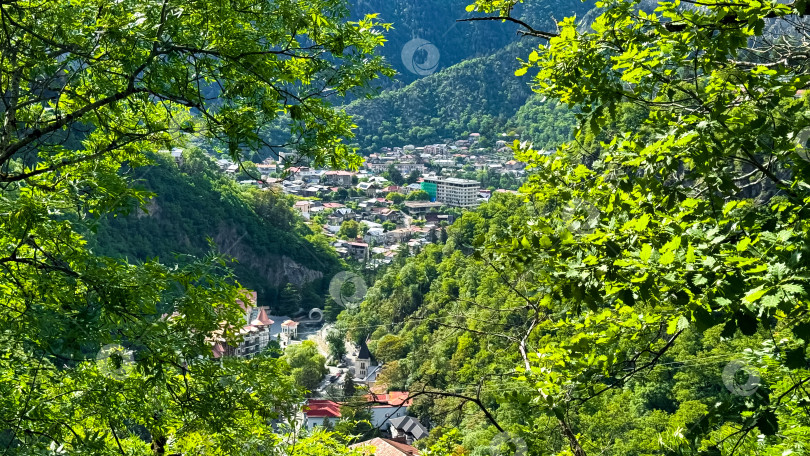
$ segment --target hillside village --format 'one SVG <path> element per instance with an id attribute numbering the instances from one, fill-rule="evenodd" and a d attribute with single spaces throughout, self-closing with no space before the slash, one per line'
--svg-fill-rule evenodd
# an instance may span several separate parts
<path id="1" fill-rule="evenodd" d="M 511 158 L 513 152 L 506 136 L 491 147 L 480 146 L 480 134 L 474 132 L 465 138 L 422 146 L 386 147 L 368 156 L 359 171 L 317 169 L 305 166 L 284 166 L 295 161 L 293 156 L 283 154 L 277 159 L 269 158 L 256 165 L 256 172 L 262 178 L 241 180 L 241 184 L 275 188 L 297 198 L 294 207 L 306 220 L 333 240 L 333 245 L 340 255 L 371 269 L 390 263 L 401 248 L 413 253 L 425 245 L 442 239 L 444 227 L 452 223 L 462 211 L 474 208 L 491 197 L 493 192 L 516 192 L 525 177 L 525 164 Z M 240 174 L 240 166 L 222 158 L 218 163 L 222 172 L 235 176 Z"/>
<path id="2" fill-rule="evenodd" d="M 261 180 L 239 180 L 242 184 L 277 190 L 294 197 L 294 209 L 310 224 L 332 240 L 332 245 L 341 256 L 360 267 L 373 269 L 391 262 L 398 253 L 415 254 L 427 244 L 446 240 L 445 228 L 466 210 L 473 209 L 497 192 L 515 192 L 525 174 L 525 165 L 509 158 L 512 152 L 504 140 L 497 143 L 495 149 L 478 147 L 478 134 L 472 134 L 468 138 L 441 144 L 387 148 L 368 156 L 361 170 L 353 171 L 317 169 L 305 166 L 284 167 L 285 156 L 266 160 L 256 165 Z M 364 342 L 357 346 L 344 340 L 345 354 L 327 363 L 331 350 L 327 337 L 332 328 L 311 315 L 294 319 L 271 315 L 270 309 L 258 305 L 256 292 L 246 291 L 246 299 L 238 301 L 245 314 L 239 345 L 231 346 L 221 337 L 210 340 L 215 357 L 250 358 L 271 348 L 311 350 L 312 359 L 321 359 L 317 376 L 312 369 L 306 378 L 311 384 L 309 398 L 302 404 L 296 420 L 297 426 L 311 430 L 320 427 L 328 429 L 359 408 L 367 412 L 370 426 L 378 430 L 379 437 L 357 443 L 355 447 L 369 446 L 393 455 L 419 455 L 413 443 L 429 434 L 428 427 L 407 412 L 414 401 L 407 392 L 390 391 L 386 383 L 376 381 L 384 364 L 376 360 Z M 220 171 L 235 177 L 240 174 L 240 167 L 227 160 L 219 160 Z M 501 188 L 481 182 L 493 176 L 505 176 L 511 188 Z M 175 160 L 182 160 L 182 153 L 172 152 Z"/>
<path id="3" fill-rule="evenodd" d="M 233 357 L 249 359 L 273 349 L 285 349 L 292 346 L 304 346 L 318 351 L 323 357 L 319 358 L 323 376 L 309 379 L 316 385 L 300 408 L 296 418 L 296 426 L 312 430 L 318 427 L 329 428 L 340 421 L 350 408 L 361 408 L 367 411 L 369 424 L 379 430 L 380 437 L 357 443 L 358 448 L 368 445 L 389 448 L 390 454 L 419 454 L 411 444 L 428 435 L 428 428 L 416 418 L 408 414 L 408 408 L 414 403 L 408 392 L 389 391 L 387 384 L 376 382 L 383 365 L 376 361 L 364 342 L 358 348 L 346 341 L 346 354 L 330 366 L 324 365 L 328 354 L 323 335 L 329 328 L 314 320 L 294 320 L 270 315 L 270 309 L 258 305 L 256 291 L 242 290 L 243 296 L 237 302 L 244 313 L 244 325 L 237 330 L 241 341 L 231 346 L 222 335 L 222 330 L 216 332 L 208 340 L 215 358 Z M 178 313 L 168 318 L 177 318 Z"/>

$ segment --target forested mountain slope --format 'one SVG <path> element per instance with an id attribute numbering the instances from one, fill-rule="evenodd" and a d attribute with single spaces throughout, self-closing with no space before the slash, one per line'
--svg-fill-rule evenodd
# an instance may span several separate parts
<path id="1" fill-rule="evenodd" d="M 609 310 L 594 309 L 589 324 L 576 323 L 581 312 L 589 312 L 576 301 L 577 290 L 563 290 L 558 297 L 543 296 L 542 305 L 547 319 L 571 322 L 533 332 L 528 341 L 520 338 L 534 327 L 532 301 L 539 299 L 540 278 L 545 272 L 541 264 L 526 258 L 496 260 L 472 246 L 486 239 L 507 238 L 537 216 L 521 196 L 498 194 L 476 211 L 466 213 L 449 228 L 447 243 L 429 245 L 418 255 L 394 267 L 376 281 L 359 310 L 341 314 L 340 325 L 354 341 L 366 340 L 375 357 L 386 364 L 377 384 L 396 390 L 407 389 L 418 398 L 412 410 L 425 422 L 437 426 L 430 439 L 419 443 L 426 448 L 436 443 L 439 436 L 446 435 L 452 445 L 462 445 L 464 450 L 436 454 L 486 455 L 498 432 L 493 422 L 508 432 L 513 442 L 523 442 L 528 454 L 566 454 L 568 443 L 548 408 L 537 406 L 538 391 L 520 374 L 523 365 L 522 344 L 575 347 L 583 364 L 593 363 L 600 350 L 598 343 L 580 340 L 582 330 L 592 323 L 605 344 L 612 334 L 606 319 Z M 587 454 L 631 455 L 666 454 L 665 447 L 679 445 L 709 431 L 717 422 L 735 419 L 766 398 L 766 391 L 751 386 L 749 391 L 735 390 L 724 369 L 750 347 L 767 343 L 767 331 L 729 333 L 721 327 L 688 326 L 684 321 L 679 339 L 650 372 L 622 383 L 623 370 L 604 372 L 590 387 L 585 404 L 574 398 L 559 410 L 567 410 L 569 420 Z M 560 359 L 556 367 L 563 376 L 569 360 Z M 747 388 L 744 375 L 738 388 Z"/>
<path id="2" fill-rule="evenodd" d="M 528 47 L 514 44 L 490 56 L 470 59 L 438 73 L 422 78 L 403 89 L 388 91 L 373 99 L 356 101 L 347 108 L 357 125 L 356 140 L 363 152 L 376 151 L 379 147 L 438 142 L 445 138 L 455 138 L 466 132 L 480 132 L 486 141 L 492 142 L 508 121 L 524 104 L 532 92 L 525 81 L 514 77 L 514 72 L 518 67 L 517 57 L 526 54 Z"/>
<path id="3" fill-rule="evenodd" d="M 378 50 L 400 74 L 385 86 L 402 87 L 420 78 L 405 65 L 411 61 L 405 45 L 415 38 L 425 40 L 433 44 L 439 55 L 436 70 L 446 69 L 467 59 L 489 55 L 505 46 L 518 40 L 518 25 L 493 21 L 458 22 L 458 20 L 477 16 L 465 10 L 469 2 L 465 0 L 352 0 L 353 15 L 358 18 L 365 14 L 378 13 L 380 21 L 394 24 L 392 29 L 386 33 L 387 43 Z M 514 13 L 528 22 L 553 28 L 553 20 L 572 15 L 583 15 L 594 6 L 592 1 L 565 0 L 560 2 L 517 5 Z M 420 63 L 427 56 L 416 54 L 416 62 Z M 403 49 L 407 55 L 403 64 Z"/>
<path id="4" fill-rule="evenodd" d="M 526 106 L 531 94 L 527 79 L 514 78 L 514 73 L 519 67 L 518 57 L 525 58 L 535 43 L 520 37 L 517 24 L 494 21 L 456 22 L 477 15 L 465 12 L 467 1 L 430 2 L 367 0 L 356 0 L 355 13 L 378 12 L 382 21 L 393 22 L 393 29 L 386 33 L 387 43 L 379 51 L 398 72 L 395 83 L 382 85 L 388 89 L 374 99 L 357 100 L 347 107 L 357 125 L 355 143 L 363 153 L 376 152 L 380 147 L 439 142 L 447 138 L 457 138 L 469 132 L 481 132 L 485 144 L 494 143 L 496 135 L 507 130 L 525 133 L 524 139 L 529 139 L 541 147 L 552 148 L 571 137 L 573 117 L 566 108 L 535 98 Z M 555 19 L 572 16 L 582 17 L 594 7 L 593 2 L 566 1 L 551 4 L 533 3 L 516 5 L 514 15 L 535 26 L 553 30 Z M 421 39 L 431 43 L 417 50 L 416 65 L 408 69 L 411 49 L 406 46 L 412 39 Z M 420 62 L 429 65 L 437 58 L 436 65 L 421 72 Z"/>
<path id="5" fill-rule="evenodd" d="M 423 78 L 402 89 L 386 91 L 376 98 L 356 101 L 346 108 L 358 126 L 355 139 L 362 152 L 375 152 L 381 147 L 428 144 L 441 141 L 446 138 L 454 139 L 473 132 L 482 134 L 482 144 L 492 146 L 500 133 L 508 131 L 520 134 L 540 148 L 552 149 L 571 138 L 575 122 L 573 112 L 565 106 L 533 94 L 526 79 L 514 77 L 514 73 L 519 67 L 518 57 L 525 57 L 531 50 L 527 44 L 515 43 L 488 56 L 470 59 L 437 73 Z"/>
<path id="6" fill-rule="evenodd" d="M 237 278 L 245 287 L 258 291 L 260 300 L 264 305 L 276 306 L 280 291 L 288 283 L 304 288 L 304 304 L 311 307 L 316 304 L 322 280 L 339 269 L 340 263 L 333 250 L 322 243 L 310 240 L 312 234 L 292 210 L 287 196 L 278 193 L 242 187 L 232 179 L 223 175 L 209 157 L 198 150 L 192 149 L 185 152 L 184 163 L 179 167 L 163 155 L 155 156 L 156 165 L 137 170 L 142 186 L 157 195 L 148 203 L 148 212 L 134 211 L 128 215 L 104 219 L 98 226 L 94 250 L 101 254 L 127 258 L 131 261 L 141 261 L 157 257 L 164 263 L 184 262 L 187 256 L 201 257 L 214 249 L 238 260 L 233 266 Z"/>

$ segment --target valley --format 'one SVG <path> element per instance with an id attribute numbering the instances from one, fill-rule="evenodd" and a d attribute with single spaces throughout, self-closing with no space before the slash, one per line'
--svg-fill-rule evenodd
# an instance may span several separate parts
<path id="1" fill-rule="evenodd" d="M 679 456 L 802 455 L 809 452 L 810 236 L 810 87 L 808 2 L 748 1 L 731 2 L 475 0 L 236 0 L 229 2 L 48 0 L 0 3 L 0 340 L 0 442 L 4 455 L 195 456 Z"/>

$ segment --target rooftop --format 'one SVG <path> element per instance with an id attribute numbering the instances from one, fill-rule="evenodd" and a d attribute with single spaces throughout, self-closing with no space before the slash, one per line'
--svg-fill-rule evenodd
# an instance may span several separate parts
<path id="1" fill-rule="evenodd" d="M 437 202 L 419 201 L 405 201 L 405 206 L 409 208 L 420 208 L 441 207 L 442 203 Z"/>
<path id="2" fill-rule="evenodd" d="M 412 435 L 414 439 L 420 439 L 428 435 L 428 431 L 421 422 L 415 418 L 410 416 L 403 416 L 391 420 L 391 425 L 395 428 L 404 432 Z"/>
<path id="3" fill-rule="evenodd" d="M 341 417 L 339 404 L 333 401 L 327 400 L 309 399 L 304 409 L 306 416 L 310 418 L 320 417 L 323 418 L 339 418 Z"/>
<path id="4" fill-rule="evenodd" d="M 477 181 L 464 179 L 454 178 L 444 178 L 446 179 L 441 179 L 446 183 L 456 184 L 463 185 L 479 185 L 481 184 Z"/>
<path id="5" fill-rule="evenodd" d="M 377 437 L 370 440 L 351 445 L 350 448 L 355 449 L 360 449 L 364 450 L 364 454 L 371 456 L 414 456 L 420 454 L 419 450 L 412 446 L 391 440 Z M 366 452 L 365 450 L 370 450 L 370 452 Z"/>

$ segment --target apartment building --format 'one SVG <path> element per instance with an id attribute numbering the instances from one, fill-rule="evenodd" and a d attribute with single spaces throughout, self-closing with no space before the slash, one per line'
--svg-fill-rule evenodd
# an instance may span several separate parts
<path id="1" fill-rule="evenodd" d="M 451 206 L 462 207 L 475 207 L 478 203 L 478 194 L 480 185 L 477 181 L 454 178 L 427 177 L 423 179 L 422 188 L 430 194 L 431 198 L 438 202 Z"/>

